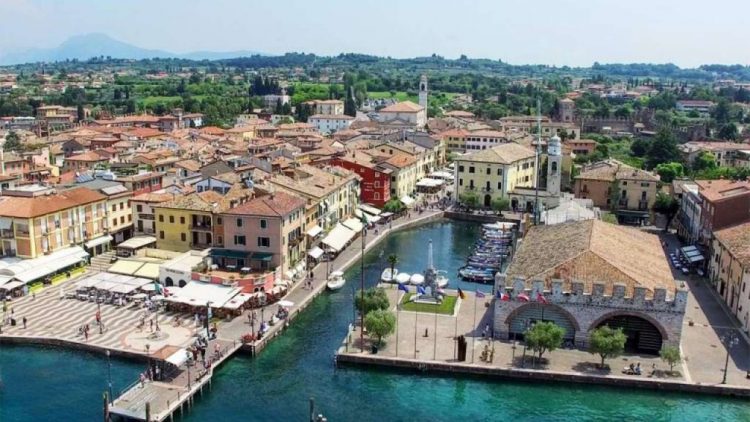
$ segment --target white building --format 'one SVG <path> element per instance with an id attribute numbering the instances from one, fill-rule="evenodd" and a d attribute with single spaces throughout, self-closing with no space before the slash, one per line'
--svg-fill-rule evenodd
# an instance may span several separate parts
<path id="1" fill-rule="evenodd" d="M 340 130 L 349 128 L 354 120 L 354 118 L 350 116 L 342 114 L 338 115 L 319 114 L 308 117 L 308 122 L 317 128 L 318 131 L 323 134 L 328 134 L 336 132 Z"/>
<path id="2" fill-rule="evenodd" d="M 714 105 L 713 101 L 695 100 L 681 100 L 676 102 L 676 110 L 683 112 L 689 112 L 694 111 L 701 115 L 708 115 L 711 109 Z"/>
<path id="3" fill-rule="evenodd" d="M 407 128 L 424 128 L 427 121 L 427 116 L 426 109 L 422 106 L 409 101 L 404 101 L 385 107 L 378 112 L 378 119 L 380 124 L 389 126 Z"/>
<path id="4" fill-rule="evenodd" d="M 275 109 L 278 104 L 284 105 L 285 104 L 290 103 L 290 96 L 283 91 L 281 95 L 273 94 L 264 95 L 263 98 L 264 104 L 264 108 L 271 110 Z"/>

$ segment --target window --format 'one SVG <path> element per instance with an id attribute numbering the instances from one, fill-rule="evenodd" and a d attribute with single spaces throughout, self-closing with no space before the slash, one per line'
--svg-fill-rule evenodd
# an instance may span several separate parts
<path id="1" fill-rule="evenodd" d="M 627 186 L 627 181 L 623 181 L 622 184 L 623 186 Z"/>
<path id="2" fill-rule="evenodd" d="M 375 200 L 379 200 L 380 198 L 380 196 L 378 192 L 374 192 L 373 195 L 373 199 Z"/>
<path id="3" fill-rule="evenodd" d="M 260 228 L 262 229 L 266 229 L 267 227 L 267 220 L 265 219 L 261 219 L 260 222 Z"/>
<path id="4" fill-rule="evenodd" d="M 124 202 L 121 202 L 120 205 L 120 210 L 124 210 Z"/>
<path id="5" fill-rule="evenodd" d="M 180 218 L 180 224 L 183 224 L 184 226 L 185 222 L 185 218 L 186 217 L 182 216 Z"/>
<path id="6" fill-rule="evenodd" d="M 174 216 L 170 215 L 169 218 L 169 223 L 174 223 L 175 219 L 174 221 Z"/>
<path id="7" fill-rule="evenodd" d="M 458 169 L 459 172 L 464 172 L 464 166 L 462 165 L 460 165 Z"/>
<path id="8" fill-rule="evenodd" d="M 163 215 L 159 215 L 159 222 L 164 222 L 164 217 Z"/>
<path id="9" fill-rule="evenodd" d="M 471 166 L 469 168 L 469 173 L 475 173 L 475 167 Z"/>
<path id="10" fill-rule="evenodd" d="M 268 237 L 258 237 L 257 240 L 258 246 L 261 247 L 270 247 L 270 238 Z"/>
<path id="11" fill-rule="evenodd" d="M 219 245 L 223 245 L 223 236 L 217 236 L 217 244 Z"/>
<path id="12" fill-rule="evenodd" d="M 186 235 L 185 233 L 181 233 L 180 235 L 181 241 L 185 242 L 186 240 Z"/>
<path id="13" fill-rule="evenodd" d="M 497 189 L 500 190 L 502 189 L 502 182 L 497 182 Z"/>
<path id="14" fill-rule="evenodd" d="M 486 175 L 490 175 L 491 173 L 491 169 L 488 167 L 486 170 Z"/>
<path id="15" fill-rule="evenodd" d="M 241 218 L 237 218 L 236 221 L 236 227 L 242 227 L 242 220 Z"/>
<path id="16" fill-rule="evenodd" d="M 117 220 L 118 219 L 114 218 L 112 220 L 112 225 L 113 227 L 117 225 Z"/>
<path id="17" fill-rule="evenodd" d="M 164 239 L 165 238 L 164 231 L 159 231 L 159 235 L 160 239 Z"/>
<path id="18" fill-rule="evenodd" d="M 132 214 L 128 214 L 127 217 L 128 222 L 132 222 Z"/>
<path id="19" fill-rule="evenodd" d="M 123 224 L 125 223 L 125 218 L 126 217 L 122 216 L 120 218 L 120 223 Z"/>
<path id="20" fill-rule="evenodd" d="M 223 221 L 221 217 L 218 217 L 217 220 L 217 225 L 222 225 L 223 223 Z"/>
<path id="21" fill-rule="evenodd" d="M 463 186 L 463 179 L 460 178 L 459 181 L 459 186 Z"/>
<path id="22" fill-rule="evenodd" d="M 497 174 L 498 176 L 502 176 L 502 168 L 498 168 L 497 170 Z"/>
<path id="23" fill-rule="evenodd" d="M 116 204 L 113 204 L 112 207 L 112 212 L 116 212 Z"/>
<path id="24" fill-rule="evenodd" d="M 374 188 L 380 188 L 380 183 L 379 181 L 375 181 L 373 185 Z"/>
<path id="25" fill-rule="evenodd" d="M 234 244 L 237 245 L 246 245 L 246 237 L 243 235 L 235 235 L 234 238 Z"/>
<path id="26" fill-rule="evenodd" d="M 137 205 L 136 208 L 137 212 L 141 213 L 142 211 L 142 205 Z"/>

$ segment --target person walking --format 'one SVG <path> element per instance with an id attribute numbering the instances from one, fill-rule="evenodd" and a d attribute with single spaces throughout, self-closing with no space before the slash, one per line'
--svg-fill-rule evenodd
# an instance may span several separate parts
<path id="1" fill-rule="evenodd" d="M 23 327 L 25 330 L 27 327 L 27 319 L 25 315 L 22 319 Z"/>

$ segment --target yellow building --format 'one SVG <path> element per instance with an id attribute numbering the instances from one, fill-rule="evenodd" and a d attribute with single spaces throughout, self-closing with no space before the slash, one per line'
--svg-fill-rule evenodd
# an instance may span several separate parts
<path id="1" fill-rule="evenodd" d="M 204 249 L 210 247 L 222 247 L 224 243 L 223 223 L 222 218 L 219 214 L 247 201 L 252 195 L 252 191 L 237 185 L 224 195 L 212 190 L 180 196 L 173 200 L 157 204 L 153 206 L 154 211 L 157 242 L 157 248 L 180 252 L 184 252 L 193 249 Z"/>
<path id="2" fill-rule="evenodd" d="M 492 148 L 457 157 L 454 161 L 456 169 L 454 184 L 456 198 L 460 201 L 468 193 L 477 194 L 479 204 L 489 208 L 493 199 L 508 197 L 508 193 L 518 187 L 534 187 L 536 178 L 535 151 L 513 142 L 496 146 Z"/>
<path id="3" fill-rule="evenodd" d="M 112 239 L 105 234 L 106 196 L 86 188 L 77 188 L 57 193 L 53 189 L 39 187 L 38 189 L 26 189 L 15 191 L 4 191 L 0 201 L 0 232 L 3 256 L 17 256 L 23 258 L 34 258 L 75 245 L 85 246 L 92 255 Z"/>

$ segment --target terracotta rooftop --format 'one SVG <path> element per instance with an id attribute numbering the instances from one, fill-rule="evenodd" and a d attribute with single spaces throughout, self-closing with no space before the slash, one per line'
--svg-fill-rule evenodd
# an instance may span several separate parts
<path id="1" fill-rule="evenodd" d="M 404 101 L 402 102 L 396 103 L 386 107 L 380 110 L 380 112 L 407 113 L 415 113 L 425 109 L 418 104 L 414 103 L 410 101 Z"/>
<path id="2" fill-rule="evenodd" d="M 204 134 L 222 136 L 225 132 L 225 130 L 218 127 L 212 126 L 208 126 L 200 129 L 199 131 Z"/>
<path id="3" fill-rule="evenodd" d="M 386 163 L 398 168 L 404 168 L 414 164 L 417 160 L 416 158 L 410 155 L 403 153 L 397 153 L 385 160 L 385 164 Z"/>
<path id="4" fill-rule="evenodd" d="M 515 143 L 511 142 L 490 148 L 467 154 L 456 159 L 459 161 L 466 161 L 505 164 L 511 164 L 518 161 L 535 157 L 535 152 L 531 149 Z"/>
<path id="5" fill-rule="evenodd" d="M 130 137 L 134 137 L 142 139 L 155 137 L 163 135 L 163 132 L 156 129 L 148 128 L 135 128 L 124 133 L 124 135 Z"/>
<path id="6" fill-rule="evenodd" d="M 297 196 L 282 192 L 275 192 L 275 193 L 256 198 L 228 210 L 225 214 L 236 215 L 254 215 L 261 216 L 282 217 L 287 215 L 293 211 L 306 205 L 306 200 Z"/>
<path id="7" fill-rule="evenodd" d="M 346 115 L 334 115 L 320 114 L 316 114 L 308 117 L 311 119 L 319 119 L 340 120 L 352 120 L 355 118 L 354 117 Z"/>
<path id="8" fill-rule="evenodd" d="M 461 110 L 453 110 L 448 112 L 444 113 L 445 116 L 450 117 L 471 118 L 475 117 L 475 114 L 467 111 Z"/>
<path id="9" fill-rule="evenodd" d="M 699 180 L 695 181 L 699 188 L 700 195 L 712 202 L 723 200 L 737 195 L 750 194 L 750 181 L 738 181 L 722 179 L 717 180 Z"/>
<path id="10" fill-rule="evenodd" d="M 719 230 L 714 232 L 716 239 L 727 248 L 734 257 L 734 258 L 738 260 L 746 270 L 750 267 L 750 222 Z"/>
<path id="11" fill-rule="evenodd" d="M 658 176 L 644 170 L 634 168 L 616 160 L 608 159 L 584 166 L 580 173 L 575 179 L 595 180 L 612 182 L 616 180 L 633 180 L 656 181 L 660 180 Z"/>
<path id="12" fill-rule="evenodd" d="M 89 151 L 84 153 L 72 156 L 65 158 L 65 161 L 75 161 L 92 162 L 107 161 L 107 158 L 105 158 L 93 151 Z"/>
<path id="13" fill-rule="evenodd" d="M 528 280 L 541 279 L 546 280 L 548 287 L 550 279 L 562 279 L 569 288 L 570 282 L 576 280 L 586 283 L 586 291 L 590 292 L 593 282 L 605 282 L 610 293 L 613 283 L 622 283 L 627 285 L 630 293 L 635 286 L 642 286 L 653 292 L 655 288 L 675 289 L 674 279 L 659 239 L 656 235 L 650 234 L 637 229 L 607 223 L 597 220 L 589 220 L 552 225 L 533 226 L 525 236 L 507 271 L 508 277 L 521 276 Z"/>
<path id="14" fill-rule="evenodd" d="M 136 196 L 131 199 L 132 201 L 136 201 L 154 203 L 158 203 L 165 202 L 171 200 L 175 198 L 175 196 L 169 193 L 160 193 L 151 192 L 147 193 L 144 193 Z"/>
<path id="15" fill-rule="evenodd" d="M 94 202 L 106 200 L 106 197 L 100 193 L 84 187 L 80 187 L 49 195 L 45 195 L 33 197 L 12 197 L 10 196 L 0 197 L 0 216 L 6 217 L 29 218 L 41 216 Z"/>

